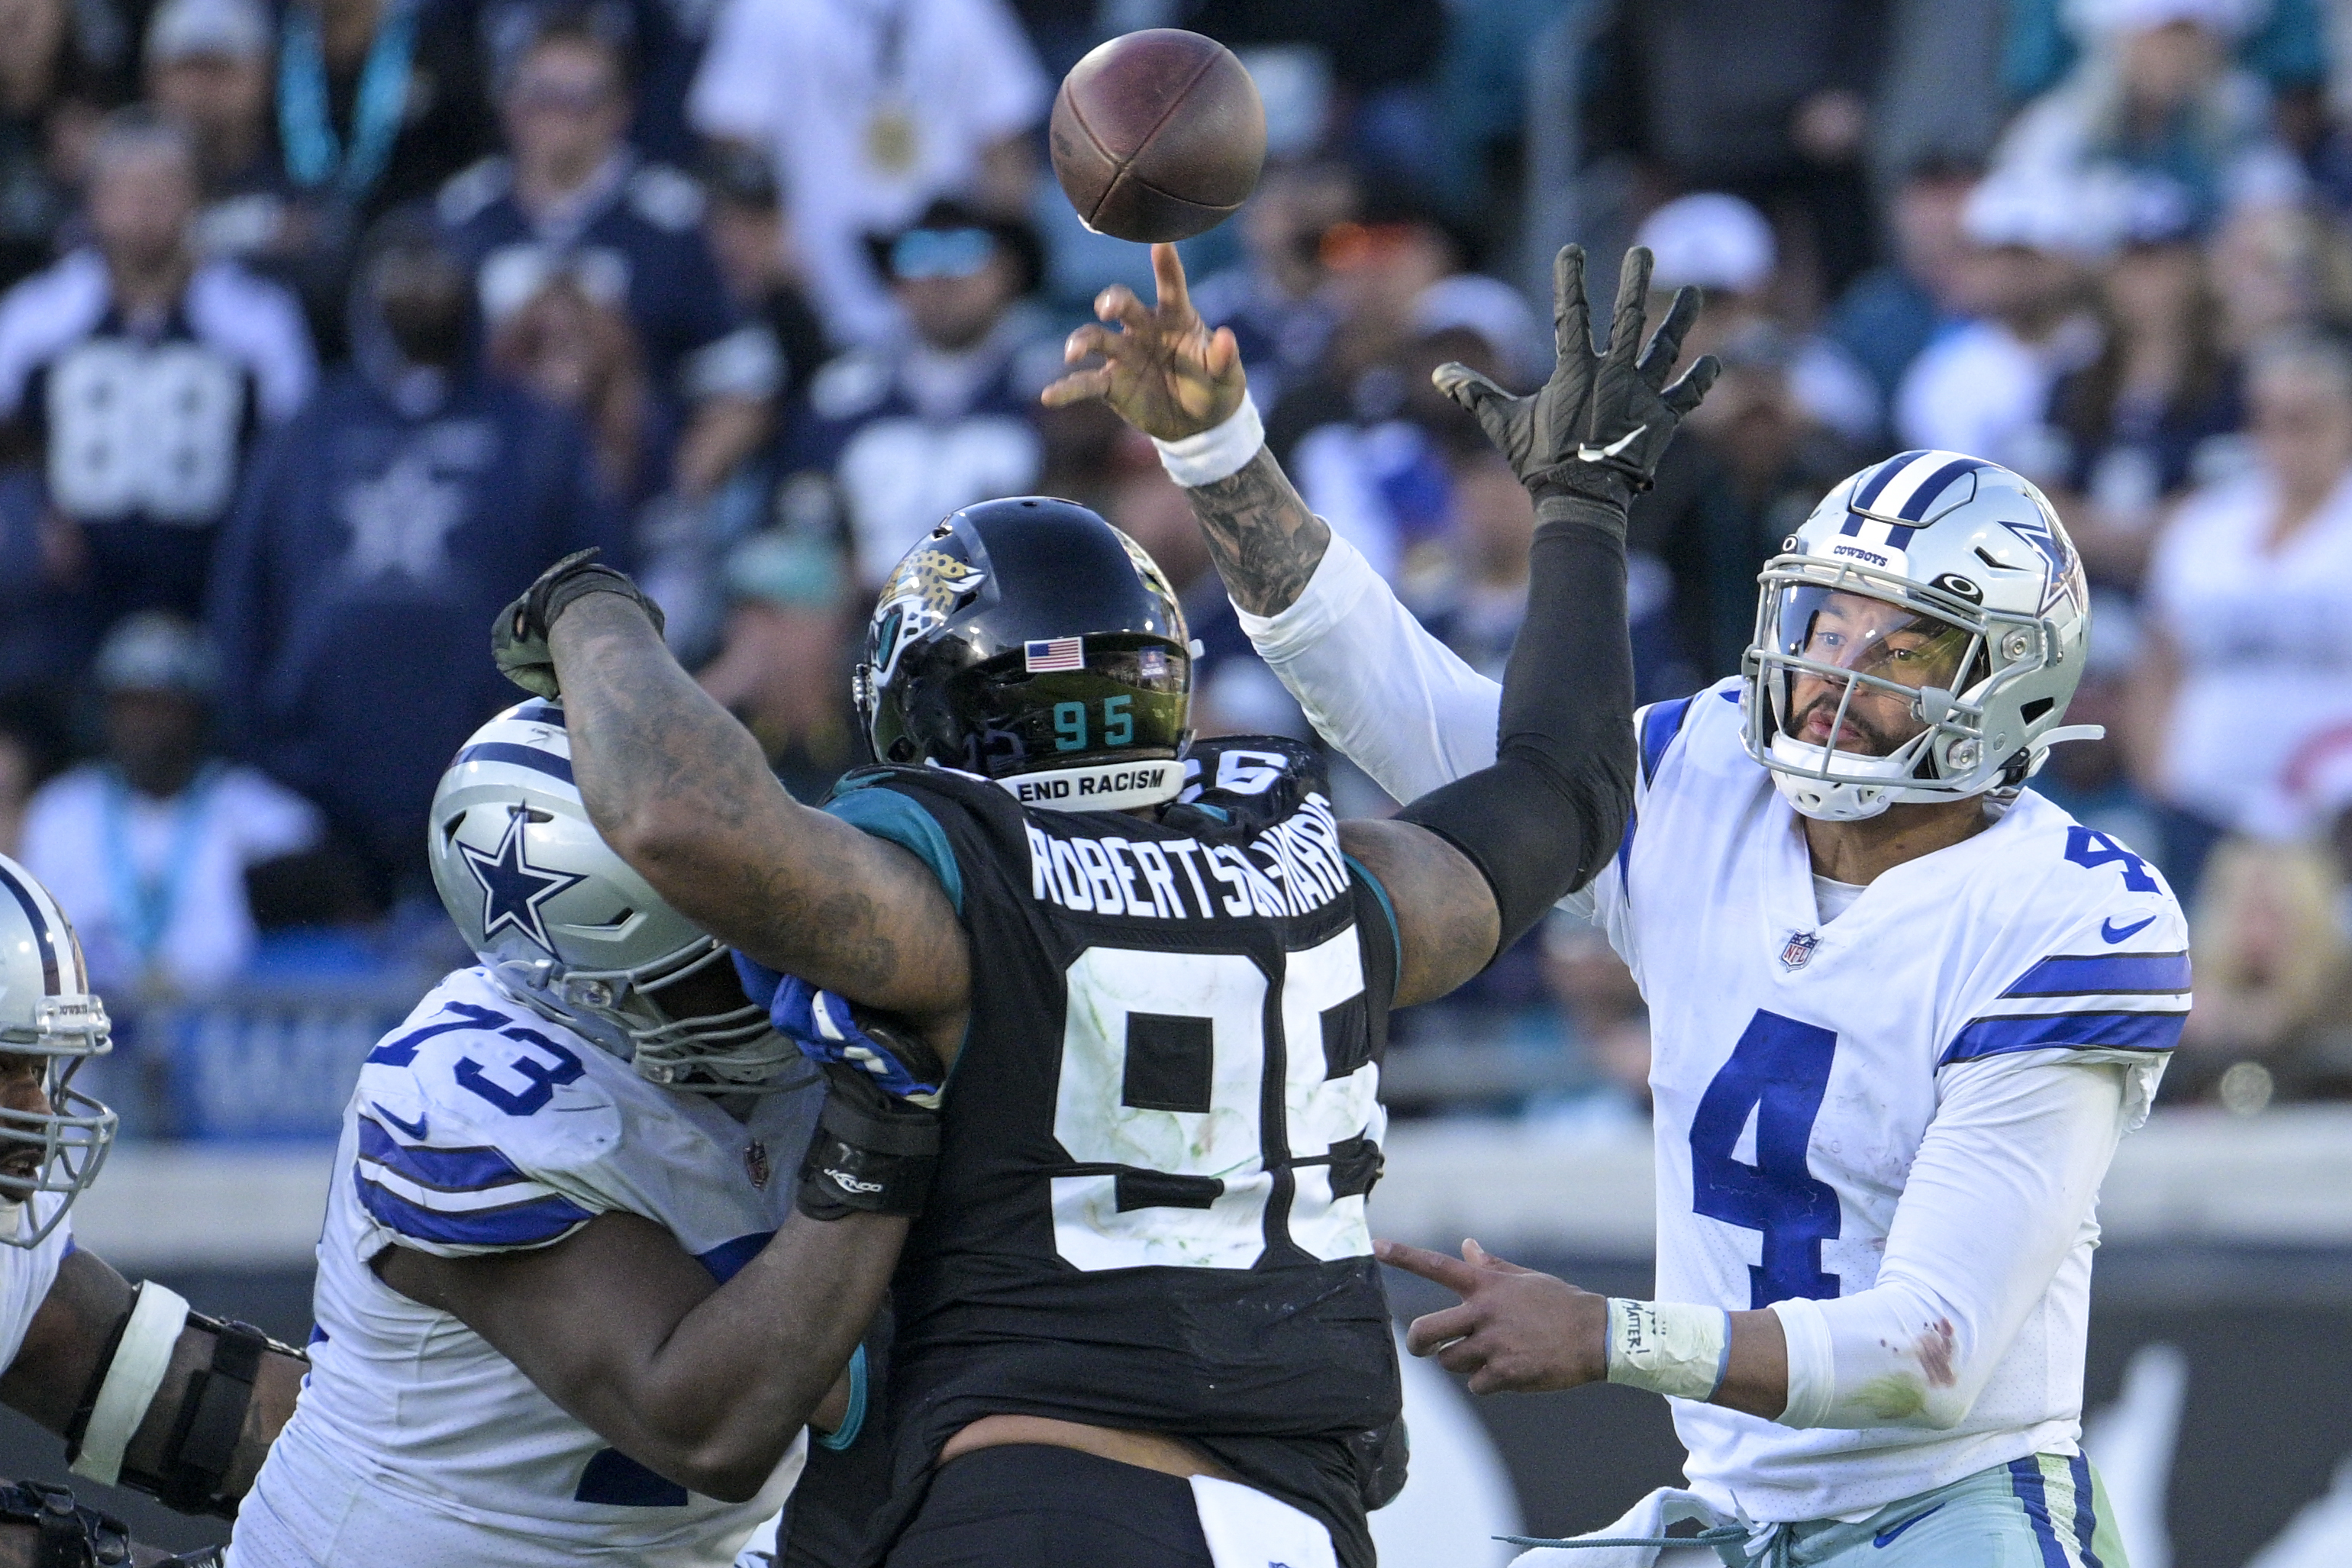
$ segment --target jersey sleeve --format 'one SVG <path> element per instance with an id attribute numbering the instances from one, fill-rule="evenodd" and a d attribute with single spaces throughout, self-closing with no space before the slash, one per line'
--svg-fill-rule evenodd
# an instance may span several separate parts
<path id="1" fill-rule="evenodd" d="M 370 1224 L 362 1238 L 364 1258 L 396 1244 L 449 1258 L 546 1247 L 564 1239 L 601 1212 L 627 1205 L 622 1194 L 607 1191 L 596 1173 L 620 1140 L 619 1110 L 586 1070 L 581 1052 L 595 1048 L 542 1020 L 509 1017 L 485 1007 L 467 1006 L 477 1017 L 444 1016 L 380 1044 L 363 1064 L 353 1103 L 356 1138 L 352 1180 Z"/>
<path id="2" fill-rule="evenodd" d="M 1335 534 L 1299 599 L 1271 618 L 1235 609 L 1257 653 L 1297 700 L 1318 732 L 1400 801 L 1409 801 L 1496 761 L 1501 690 L 1499 684 L 1474 670 L 1418 623 L 1356 547 Z"/>
<path id="3" fill-rule="evenodd" d="M 869 784 L 852 787 L 824 805 L 824 811 L 871 836 L 897 845 L 916 856 L 939 879 L 959 917 L 963 912 L 963 888 L 961 872 L 945 829 L 921 804 L 898 791 Z"/>
<path id="4" fill-rule="evenodd" d="M 2191 970 L 2185 918 L 2168 892 L 2159 898 L 2102 907 L 2029 955 L 2012 956 L 2003 967 L 2000 989 L 1960 1025 L 1939 1055 L 1937 1071 L 1948 1080 L 1951 1070 L 1992 1058 L 2025 1055 L 2118 1064 L 2126 1069 L 2126 1130 L 2144 1123 L 2170 1052 L 2179 1041 L 2190 1004 Z"/>

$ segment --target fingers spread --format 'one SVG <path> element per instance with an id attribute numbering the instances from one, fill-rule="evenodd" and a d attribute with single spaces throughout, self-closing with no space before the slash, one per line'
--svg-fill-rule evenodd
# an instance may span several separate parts
<path id="1" fill-rule="evenodd" d="M 1405 1244 L 1383 1240 L 1374 1242 L 1374 1257 L 1384 1263 L 1463 1293 L 1482 1281 L 1480 1271 L 1453 1257 Z"/>
<path id="2" fill-rule="evenodd" d="M 1654 391 L 1663 387 L 1680 353 L 1682 341 L 1702 310 L 1703 299 L 1698 288 L 1686 286 L 1677 290 L 1666 317 L 1652 337 L 1636 370 L 1640 376 Z"/>
<path id="3" fill-rule="evenodd" d="M 1073 363 L 1089 354 L 1098 354 L 1108 358 L 1117 358 L 1121 347 L 1121 337 L 1101 325 L 1087 323 L 1074 330 L 1065 341 L 1065 363 Z"/>
<path id="4" fill-rule="evenodd" d="M 1585 254 L 1581 246 L 1570 245 L 1562 247 L 1555 258 L 1555 317 L 1556 352 L 1564 361 L 1571 356 L 1590 356 L 1591 350 L 1588 305 L 1583 279 Z"/>
<path id="5" fill-rule="evenodd" d="M 1184 270 L 1176 247 L 1171 244 L 1156 244 L 1150 247 L 1157 291 L 1159 308 L 1161 313 L 1189 314 L 1192 310 Z"/>
<path id="6" fill-rule="evenodd" d="M 1116 321 L 1130 331 L 1143 331 L 1153 324 L 1152 313 L 1132 291 L 1123 285 L 1114 284 L 1103 289 L 1095 301 L 1096 315 L 1104 322 Z"/>
<path id="7" fill-rule="evenodd" d="M 1067 374 L 1048 384 L 1040 394 L 1040 402 L 1047 407 L 1061 407 L 1093 399 L 1108 396 L 1112 386 L 1112 374 L 1108 366 Z"/>
<path id="8" fill-rule="evenodd" d="M 1607 360 L 1631 368 L 1639 351 L 1653 259 L 1652 252 L 1645 247 L 1634 246 L 1626 252 L 1619 279 Z"/>
<path id="9" fill-rule="evenodd" d="M 1238 341 L 1231 328 L 1220 326 L 1211 337 L 1205 357 L 1206 367 L 1213 376 L 1222 379 L 1234 372 L 1239 362 Z"/>
<path id="10" fill-rule="evenodd" d="M 1451 362 L 1433 371 L 1433 384 L 1444 395 L 1475 416 L 1491 442 L 1507 456 L 1513 454 L 1517 446 L 1513 437 L 1513 426 L 1522 401 L 1483 374 L 1459 363 Z"/>
<path id="11" fill-rule="evenodd" d="M 1695 362 L 1677 381 L 1662 394 L 1662 402 L 1678 416 L 1688 414 L 1699 405 L 1720 374 L 1720 362 L 1711 353 Z"/>

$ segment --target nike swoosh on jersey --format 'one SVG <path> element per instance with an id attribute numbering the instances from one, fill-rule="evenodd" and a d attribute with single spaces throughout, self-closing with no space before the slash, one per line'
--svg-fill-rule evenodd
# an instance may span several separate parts
<path id="1" fill-rule="evenodd" d="M 2104 921 L 2101 928 L 2101 934 L 2104 940 L 2110 943 L 2119 942 L 2151 924 L 2157 917 L 2148 916 L 2137 922 L 2118 929 L 2111 918 Z"/>
<path id="2" fill-rule="evenodd" d="M 1580 443 L 1577 454 L 1580 460 L 1591 462 L 1604 460 L 1621 454 L 1636 439 L 1647 430 L 1644 423 L 1606 447 L 1597 449 Z"/>
<path id="3" fill-rule="evenodd" d="M 1945 1506 L 1940 1503 L 1932 1508 L 1902 1521 L 1874 1535 L 1874 1548 L 1883 1549 L 1888 1547 L 1899 1536 Z"/>
<path id="4" fill-rule="evenodd" d="M 412 1125 L 402 1121 L 374 1102 L 370 1102 L 370 1109 L 386 1122 L 416 1141 L 423 1142 L 427 1138 L 428 1115 L 421 1115 L 415 1124 Z"/>

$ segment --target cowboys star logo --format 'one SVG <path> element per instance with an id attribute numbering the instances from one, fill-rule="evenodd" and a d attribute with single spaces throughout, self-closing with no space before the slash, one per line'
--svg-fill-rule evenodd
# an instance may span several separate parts
<path id="1" fill-rule="evenodd" d="M 488 855 L 467 844 L 459 844 L 466 862 L 484 891 L 483 931 L 486 942 L 503 929 L 511 929 L 552 955 L 554 950 L 544 923 L 541 906 L 549 900 L 586 879 L 584 876 L 534 867 L 528 861 L 524 836 L 528 813 L 517 805 L 495 853 Z"/>

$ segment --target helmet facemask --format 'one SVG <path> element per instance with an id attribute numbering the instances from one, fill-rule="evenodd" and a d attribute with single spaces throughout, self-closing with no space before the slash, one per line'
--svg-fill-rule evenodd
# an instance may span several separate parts
<path id="1" fill-rule="evenodd" d="M 1989 612 L 1960 595 L 1856 563 L 1784 555 L 1766 567 L 1755 639 L 1747 656 L 1748 750 L 1776 774 L 1776 784 L 1802 814 L 1831 821 L 1874 816 L 1891 804 L 1958 799 L 2011 782 L 2007 756 L 1988 760 L 1985 727 L 1988 701 L 2044 661 L 2041 626 L 2032 618 Z"/>
<path id="2" fill-rule="evenodd" d="M 773 1028 L 767 1010 L 746 998 L 741 1005 L 711 1013 L 687 1012 L 676 999 L 663 994 L 718 965 L 730 964 L 731 953 L 709 937 L 635 971 L 572 969 L 551 989 L 565 1009 L 619 1032 L 625 1055 L 643 1078 L 677 1091 L 711 1094 L 769 1093 L 801 1086 L 806 1076 L 779 1070 L 801 1059 L 797 1047 Z"/>
<path id="3" fill-rule="evenodd" d="M 38 1059 L 46 1112 L 0 1106 L 0 1244 L 30 1248 L 61 1224 L 72 1200 L 97 1177 L 118 1128 L 116 1112 L 71 1084 L 84 1061 L 111 1050 L 110 1024 L 101 1000 L 86 992 L 46 998 L 37 1005 L 35 1031 L 0 1030 L 0 1056 Z M 27 1228 L 21 1215 L 23 1205 L 36 1194 L 56 1194 L 66 1199 L 44 1221 Z"/>

